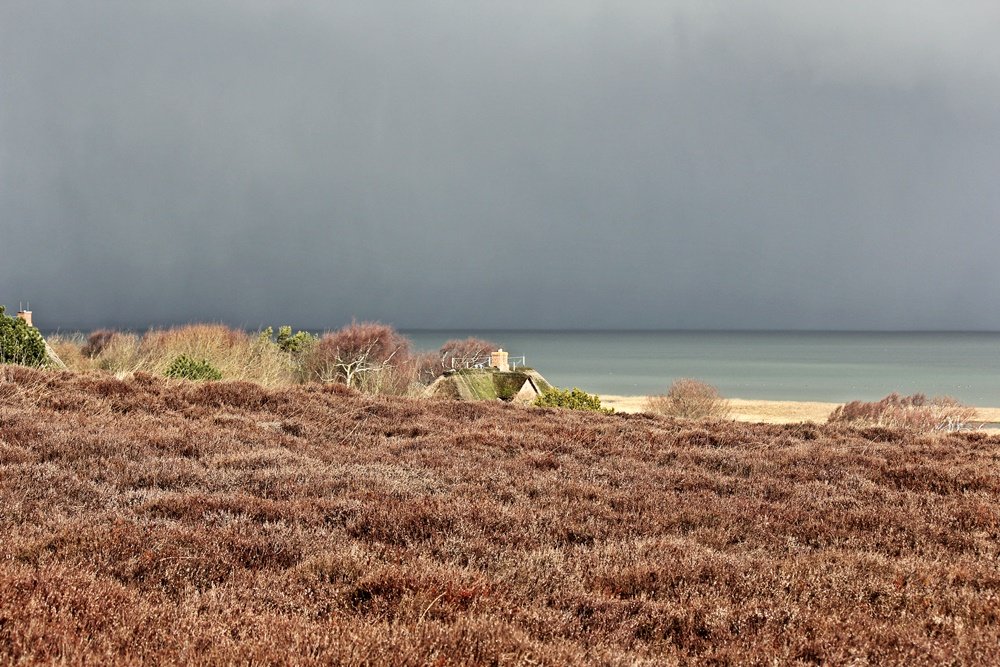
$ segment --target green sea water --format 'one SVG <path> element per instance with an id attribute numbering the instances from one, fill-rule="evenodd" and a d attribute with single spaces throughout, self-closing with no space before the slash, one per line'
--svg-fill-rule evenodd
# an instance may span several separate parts
<path id="1" fill-rule="evenodd" d="M 641 395 L 664 392 L 674 378 L 691 377 L 715 384 L 724 396 L 754 399 L 838 401 L 877 399 L 893 391 L 953 396 L 968 404 L 1000 406 L 1000 333 L 725 332 L 437 331 L 407 331 L 416 348 L 423 350 L 437 349 L 445 340 L 473 335 L 495 341 L 515 356 L 525 355 L 527 363 L 557 385 L 606 394 Z"/>

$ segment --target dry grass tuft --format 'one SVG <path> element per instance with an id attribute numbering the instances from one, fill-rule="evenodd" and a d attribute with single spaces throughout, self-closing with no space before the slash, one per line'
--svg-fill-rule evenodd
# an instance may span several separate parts
<path id="1" fill-rule="evenodd" d="M 166 380 L 141 371 L 128 378 L 0 366 L 0 664 L 271 663 L 368 665 L 475 664 L 984 664 L 994 661 L 1000 634 L 1000 471 L 996 465 L 1000 440 L 980 433 L 922 435 L 883 427 L 698 423 L 648 415 L 617 415 L 363 395 L 338 385 L 273 390 L 245 382 L 192 383 Z"/>
<path id="2" fill-rule="evenodd" d="M 56 334 L 46 338 L 46 341 L 68 368 L 79 371 L 91 370 L 94 366 L 84 352 L 87 342 L 80 335 L 70 335 Z"/>

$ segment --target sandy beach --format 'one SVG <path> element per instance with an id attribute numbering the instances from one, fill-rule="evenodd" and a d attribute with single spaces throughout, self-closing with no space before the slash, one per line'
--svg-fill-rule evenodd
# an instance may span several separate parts
<path id="1" fill-rule="evenodd" d="M 734 399 L 729 399 L 732 419 L 739 421 L 774 424 L 808 422 L 825 423 L 829 414 L 841 403 L 825 402 Z M 646 396 L 601 395 L 602 406 L 611 407 L 620 412 L 642 412 L 646 401 Z M 1000 422 L 1000 407 L 976 407 L 978 422 Z"/>

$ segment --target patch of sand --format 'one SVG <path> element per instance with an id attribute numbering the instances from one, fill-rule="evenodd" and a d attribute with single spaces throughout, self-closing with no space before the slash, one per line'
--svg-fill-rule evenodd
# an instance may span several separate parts
<path id="1" fill-rule="evenodd" d="M 806 422 L 825 423 L 830 413 L 841 403 L 824 402 L 732 399 L 728 399 L 731 410 L 730 417 L 737 421 L 780 424 Z M 645 411 L 646 396 L 601 395 L 602 407 L 613 407 L 616 411 L 631 413 Z M 1000 407 L 977 407 L 977 420 L 984 422 L 1000 422 Z"/>

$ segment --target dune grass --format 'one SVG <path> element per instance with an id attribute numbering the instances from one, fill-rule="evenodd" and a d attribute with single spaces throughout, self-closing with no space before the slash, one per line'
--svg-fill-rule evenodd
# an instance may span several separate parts
<path id="1" fill-rule="evenodd" d="M 298 382 L 294 360 L 291 354 L 282 351 L 275 345 L 242 331 L 218 324 L 193 324 L 162 330 L 151 330 L 143 334 L 124 332 L 101 331 L 91 334 L 90 339 L 99 344 L 88 347 L 88 339 L 81 336 L 53 336 L 48 341 L 70 369 L 78 371 L 101 370 L 109 372 L 120 378 L 139 372 L 163 375 L 173 361 L 182 356 L 207 362 L 220 371 L 224 379 L 252 381 L 267 387 L 289 386 Z"/>

